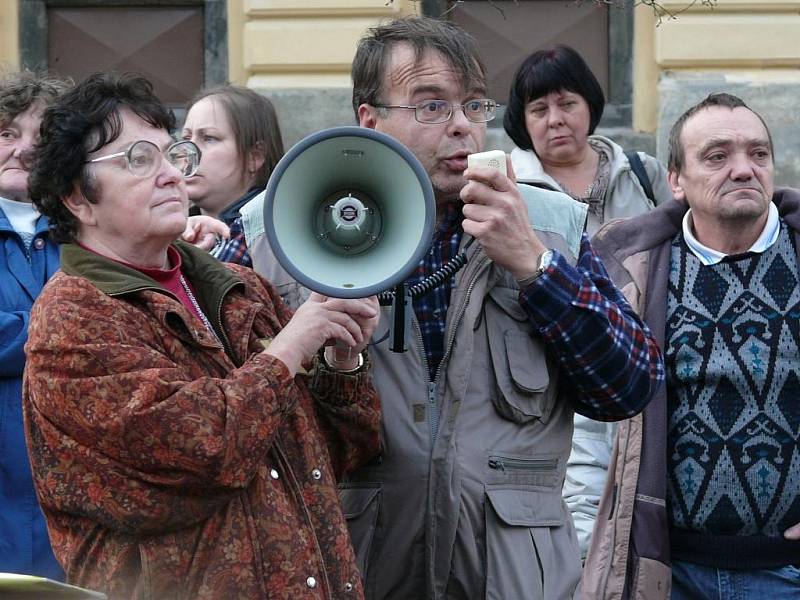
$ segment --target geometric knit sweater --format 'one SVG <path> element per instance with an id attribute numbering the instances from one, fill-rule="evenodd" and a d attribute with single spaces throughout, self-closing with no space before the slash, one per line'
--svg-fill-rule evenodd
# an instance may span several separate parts
<path id="1" fill-rule="evenodd" d="M 668 413 L 667 452 L 670 538 L 673 558 L 724 568 L 768 568 L 800 563 L 800 542 L 788 542 L 781 536 L 785 529 L 800 522 L 800 283 L 793 236 L 782 221 L 778 241 L 761 254 L 748 253 L 727 257 L 718 264 L 705 266 L 687 247 L 681 231 L 672 242 L 667 309 L 665 362 L 667 367 Z"/>

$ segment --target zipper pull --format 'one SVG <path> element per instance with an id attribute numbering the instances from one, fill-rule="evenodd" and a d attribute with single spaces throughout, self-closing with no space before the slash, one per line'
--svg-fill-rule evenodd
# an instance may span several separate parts
<path id="1" fill-rule="evenodd" d="M 428 397 L 430 418 L 429 419 L 432 440 L 435 440 L 438 433 L 439 423 L 439 412 L 436 403 L 436 384 L 432 381 L 428 381 Z"/>
<path id="2" fill-rule="evenodd" d="M 488 466 L 493 469 L 498 469 L 504 472 L 505 472 L 505 467 L 504 463 L 500 460 L 494 459 L 489 459 Z"/>

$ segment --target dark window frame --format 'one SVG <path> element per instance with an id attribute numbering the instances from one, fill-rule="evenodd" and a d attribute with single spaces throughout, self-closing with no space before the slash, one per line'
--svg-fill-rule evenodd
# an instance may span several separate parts
<path id="1" fill-rule="evenodd" d="M 633 84 L 633 48 L 634 2 L 622 0 L 619 3 L 615 2 L 608 4 L 608 73 L 609 83 L 608 96 L 600 127 L 632 127 Z M 420 0 L 420 7 L 422 15 L 438 17 L 448 11 L 450 0 Z M 501 126 L 503 119 L 495 119 L 489 126 Z"/>
<path id="2" fill-rule="evenodd" d="M 225 0 L 145 0 L 25 0 L 20 3 L 19 33 L 21 65 L 31 69 L 46 70 L 48 53 L 47 8 L 52 7 L 143 7 L 186 6 L 203 7 L 204 21 L 204 86 L 210 86 L 224 84 L 228 82 L 228 58 L 227 9 Z"/>

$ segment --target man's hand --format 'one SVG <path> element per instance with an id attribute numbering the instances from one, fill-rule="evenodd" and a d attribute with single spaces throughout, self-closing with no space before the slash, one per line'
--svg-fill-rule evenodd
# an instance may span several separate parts
<path id="1" fill-rule="evenodd" d="M 228 239 L 230 234 L 228 226 L 223 222 L 215 218 L 204 215 L 197 215 L 188 217 L 186 228 L 180 238 L 206 251 L 211 250 L 220 238 Z"/>
<path id="2" fill-rule="evenodd" d="M 516 182 L 510 159 L 507 157 L 508 178 L 495 169 L 487 167 L 474 167 L 465 171 L 463 176 L 469 181 L 459 195 L 465 204 L 463 210 L 464 217 L 463 230 L 478 240 L 490 258 L 506 269 L 519 281 L 534 274 L 538 267 L 539 257 L 546 249 L 531 228 L 526 205 L 516 187 Z"/>
<path id="3" fill-rule="evenodd" d="M 784 531 L 784 538 L 791 540 L 800 540 L 800 523 L 795 525 Z"/>
<path id="4" fill-rule="evenodd" d="M 302 364 L 312 358 L 322 346 L 336 342 L 350 350 L 344 352 L 353 359 L 344 358 L 335 362 L 345 369 L 356 367 L 358 354 L 366 347 L 379 321 L 379 306 L 377 297 L 353 300 L 329 298 L 313 292 L 308 300 L 298 308 L 293 317 L 273 340 L 265 352 L 283 361 L 294 375 Z"/>

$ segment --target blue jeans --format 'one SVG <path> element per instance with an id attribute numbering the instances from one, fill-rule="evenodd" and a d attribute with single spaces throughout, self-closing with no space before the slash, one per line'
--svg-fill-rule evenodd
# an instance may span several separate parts
<path id="1" fill-rule="evenodd" d="M 773 569 L 733 570 L 719 569 L 682 561 L 674 561 L 672 565 L 672 589 L 671 600 L 791 600 L 800 599 L 800 568 L 791 565 Z"/>

